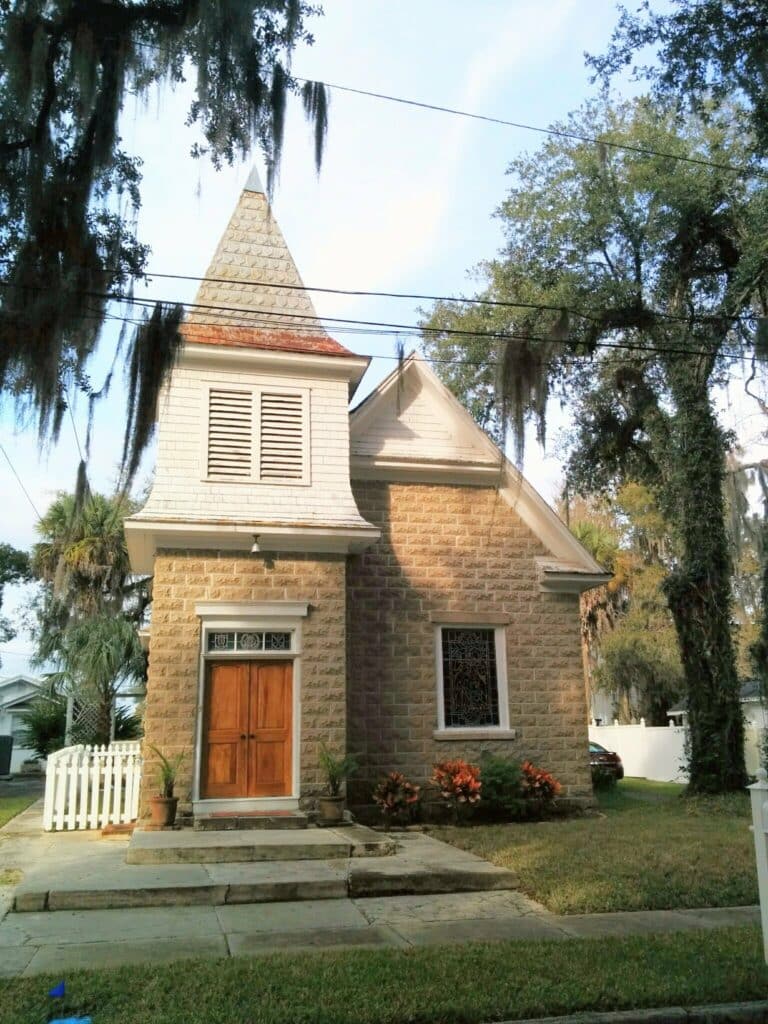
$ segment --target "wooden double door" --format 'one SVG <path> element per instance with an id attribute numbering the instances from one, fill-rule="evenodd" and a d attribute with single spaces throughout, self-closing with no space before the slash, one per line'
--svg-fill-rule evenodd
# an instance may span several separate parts
<path id="1" fill-rule="evenodd" d="M 292 794 L 293 703 L 292 661 L 213 661 L 208 664 L 205 692 L 201 781 L 201 796 L 205 798 L 288 797 Z"/>

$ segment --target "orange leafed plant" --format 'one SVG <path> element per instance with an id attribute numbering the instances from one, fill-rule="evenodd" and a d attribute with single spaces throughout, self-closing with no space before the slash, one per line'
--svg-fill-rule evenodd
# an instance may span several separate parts
<path id="1" fill-rule="evenodd" d="M 524 798 L 548 802 L 561 793 L 562 787 L 558 780 L 550 773 L 533 765 L 530 761 L 524 761 L 521 767 L 522 774 L 521 787 Z"/>
<path id="2" fill-rule="evenodd" d="M 380 781 L 373 793 L 374 802 L 378 805 L 386 822 L 395 821 L 406 821 L 410 818 L 420 799 L 420 786 L 413 783 L 401 772 L 393 771 L 388 774 Z"/>
<path id="3" fill-rule="evenodd" d="M 481 798 L 481 792 L 480 767 L 460 759 L 443 761 L 433 765 L 433 772 L 432 781 L 438 788 L 443 799 L 450 805 L 471 805 L 477 803 Z"/>

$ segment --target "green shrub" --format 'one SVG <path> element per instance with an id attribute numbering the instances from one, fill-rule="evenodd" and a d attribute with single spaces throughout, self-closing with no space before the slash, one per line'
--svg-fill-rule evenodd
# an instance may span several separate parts
<path id="1" fill-rule="evenodd" d="M 20 716 L 23 726 L 21 746 L 33 750 L 38 758 L 44 758 L 65 746 L 66 713 L 66 698 L 59 694 L 49 695 L 42 694 L 31 699 L 28 707 Z"/>
<path id="2" fill-rule="evenodd" d="M 489 817 L 511 820 L 517 820 L 525 816 L 525 803 L 522 790 L 522 773 L 520 765 L 516 762 L 485 751 L 481 759 L 481 773 L 483 806 Z"/>
<path id="3" fill-rule="evenodd" d="M 44 758 L 65 746 L 66 714 L 67 698 L 59 692 L 51 695 L 41 694 L 33 698 L 27 710 L 20 715 L 24 729 L 21 741 L 21 745 L 34 751 L 38 758 Z M 118 706 L 115 711 L 114 722 L 115 740 L 131 740 L 139 738 L 142 734 L 142 723 L 140 717 L 124 706 Z M 80 730 L 73 738 L 73 742 L 89 744 L 104 742 L 104 738 L 93 731 Z"/>

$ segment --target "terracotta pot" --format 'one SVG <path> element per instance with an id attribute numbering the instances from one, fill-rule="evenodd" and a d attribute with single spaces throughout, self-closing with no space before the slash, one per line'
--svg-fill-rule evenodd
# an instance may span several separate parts
<path id="1" fill-rule="evenodd" d="M 150 808 L 152 824 L 157 826 L 168 827 L 174 824 L 176 816 L 178 801 L 178 797 L 162 797 L 158 796 L 150 799 Z"/>
<path id="2" fill-rule="evenodd" d="M 325 823 L 338 823 L 343 821 L 345 798 L 342 796 L 320 796 L 318 799 L 320 815 L 321 820 Z"/>

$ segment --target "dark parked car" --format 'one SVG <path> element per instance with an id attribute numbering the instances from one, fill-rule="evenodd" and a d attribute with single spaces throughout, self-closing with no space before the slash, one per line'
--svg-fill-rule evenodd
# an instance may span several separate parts
<path id="1" fill-rule="evenodd" d="M 598 743 L 591 741 L 589 743 L 590 761 L 593 777 L 597 775 L 613 776 L 616 782 L 624 778 L 624 768 L 620 757 L 617 753 L 609 751 Z"/>

